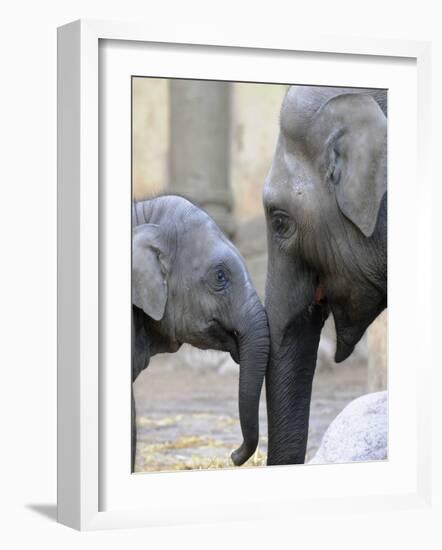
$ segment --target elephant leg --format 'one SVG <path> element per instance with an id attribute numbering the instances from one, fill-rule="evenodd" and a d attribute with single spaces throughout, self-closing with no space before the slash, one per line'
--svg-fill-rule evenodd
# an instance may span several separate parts
<path id="1" fill-rule="evenodd" d="M 149 343 L 144 322 L 145 314 L 133 305 L 132 326 L 132 374 L 131 397 L 131 471 L 134 472 L 135 468 L 136 450 L 137 444 L 136 411 L 133 384 L 141 371 L 146 368 L 149 362 Z"/>
<path id="2" fill-rule="evenodd" d="M 131 472 L 133 473 L 135 470 L 135 465 L 137 437 L 136 418 L 136 412 L 134 394 L 132 387 L 131 404 Z"/>

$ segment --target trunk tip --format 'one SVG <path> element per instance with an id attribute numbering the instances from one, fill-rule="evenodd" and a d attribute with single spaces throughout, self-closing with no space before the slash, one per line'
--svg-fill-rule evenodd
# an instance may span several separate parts
<path id="1" fill-rule="evenodd" d="M 240 466 L 244 464 L 254 453 L 257 447 L 257 441 L 256 444 L 250 445 L 246 445 L 244 442 L 239 448 L 232 452 L 231 457 L 232 461 L 235 466 Z"/>

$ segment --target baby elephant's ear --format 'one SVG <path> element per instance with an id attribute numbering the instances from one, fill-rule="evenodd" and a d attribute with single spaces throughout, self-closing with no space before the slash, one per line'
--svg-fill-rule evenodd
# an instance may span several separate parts
<path id="1" fill-rule="evenodd" d="M 133 228 L 132 251 L 132 303 L 136 306 L 141 309 L 151 318 L 158 321 L 163 317 L 167 300 L 168 290 L 167 282 L 168 270 L 168 265 L 161 241 L 161 235 L 160 226 L 153 224 L 144 224 Z"/>
<path id="2" fill-rule="evenodd" d="M 362 94 L 344 94 L 331 99 L 323 108 L 322 113 L 328 120 L 335 136 L 335 143 L 330 143 L 331 155 L 331 162 L 335 164 L 338 174 L 334 181 L 337 203 L 342 213 L 367 237 L 373 235 L 382 199 L 387 189 L 387 119 L 378 104 L 371 96 Z"/>

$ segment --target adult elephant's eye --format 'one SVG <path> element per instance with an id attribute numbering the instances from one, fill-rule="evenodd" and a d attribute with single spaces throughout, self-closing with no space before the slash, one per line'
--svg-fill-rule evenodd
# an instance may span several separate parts
<path id="1" fill-rule="evenodd" d="M 283 237 L 288 237 L 292 232 L 292 228 L 289 217 L 284 213 L 279 211 L 275 211 L 272 215 L 271 220 L 271 225 L 273 230 L 278 236 Z"/>

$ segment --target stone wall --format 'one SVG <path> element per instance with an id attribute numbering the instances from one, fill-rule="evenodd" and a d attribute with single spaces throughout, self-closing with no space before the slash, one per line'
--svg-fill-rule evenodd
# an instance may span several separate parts
<path id="1" fill-rule="evenodd" d="M 153 78 L 134 78 L 133 83 L 133 193 L 135 199 L 140 200 L 154 194 L 165 190 L 168 174 L 169 124 L 169 111 L 168 80 Z"/>
<path id="2" fill-rule="evenodd" d="M 234 218 L 239 224 L 263 214 L 261 197 L 263 184 L 270 166 L 276 144 L 278 129 L 279 111 L 287 86 L 243 83 L 231 83 L 230 88 L 230 102 L 224 106 L 224 113 L 217 112 L 229 122 L 229 171 L 228 180 L 233 196 L 233 210 Z M 171 120 L 171 88 L 177 85 L 167 79 L 135 78 L 133 82 L 133 154 L 133 190 L 135 199 L 142 199 L 156 193 L 170 189 L 171 185 L 171 177 L 169 159 L 169 147 L 173 139 L 170 134 Z M 179 187 L 180 183 L 175 175 L 172 187 Z M 196 82 L 202 87 L 208 83 L 196 81 L 183 81 Z M 219 182 L 215 181 L 214 186 L 218 186 Z"/>
<path id="3" fill-rule="evenodd" d="M 368 392 L 374 392 L 388 389 L 388 313 L 386 309 L 372 324 L 367 331 L 368 359 Z"/>
<path id="4" fill-rule="evenodd" d="M 279 131 L 279 115 L 281 104 L 288 86 L 278 85 L 266 85 L 239 83 L 232 86 L 231 150 L 231 183 L 234 194 L 235 216 L 243 222 L 253 219 L 256 215 L 262 215 L 262 193 L 263 185 L 271 164 Z"/>
<path id="5" fill-rule="evenodd" d="M 227 82 L 204 81 L 175 79 L 169 81 L 169 105 L 170 111 L 169 122 L 170 126 L 169 139 L 169 180 L 167 184 L 168 190 L 185 196 L 206 210 L 228 237 L 233 237 L 236 224 L 232 213 L 233 199 L 230 181 L 230 150 L 231 84 Z"/>

